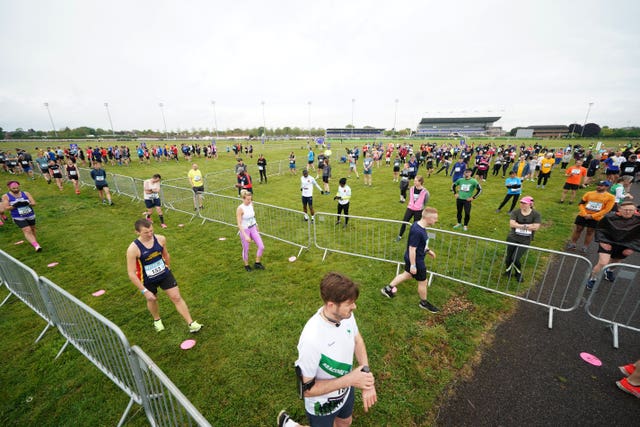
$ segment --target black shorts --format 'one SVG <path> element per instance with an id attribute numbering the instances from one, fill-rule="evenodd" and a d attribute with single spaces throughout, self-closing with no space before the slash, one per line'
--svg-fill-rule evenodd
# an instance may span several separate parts
<path id="1" fill-rule="evenodd" d="M 587 175 L 585 176 L 589 177 L 592 177 L 596 175 L 597 169 L 589 169 L 587 171 Z"/>
<path id="2" fill-rule="evenodd" d="M 154 207 L 161 207 L 161 203 L 160 198 L 157 198 L 153 199 L 146 199 L 144 200 L 145 206 L 149 209 L 153 208 Z"/>
<path id="3" fill-rule="evenodd" d="M 325 183 L 329 183 L 329 177 L 327 176 L 323 176 L 322 178 L 322 182 Z"/>
<path id="4" fill-rule="evenodd" d="M 563 189 L 568 190 L 578 190 L 580 187 L 580 185 L 576 184 L 565 183 L 563 187 Z"/>
<path id="5" fill-rule="evenodd" d="M 143 286 L 149 291 L 156 295 L 159 287 L 165 291 L 172 288 L 177 287 L 177 283 L 171 271 L 169 269 L 165 277 L 159 281 L 156 281 L 148 283 L 143 283 Z"/>
<path id="6" fill-rule="evenodd" d="M 108 188 L 108 184 L 96 184 L 95 186 L 97 190 L 103 190 L 104 188 Z"/>
<path id="7" fill-rule="evenodd" d="M 416 268 L 417 270 L 416 274 L 411 274 L 410 269 L 410 264 L 409 262 L 405 262 L 405 271 L 412 275 L 412 277 L 418 281 L 418 282 L 425 281 L 427 277 L 427 271 L 426 266 L 418 264 L 416 264 Z"/>
<path id="8" fill-rule="evenodd" d="M 598 253 L 604 253 L 609 254 L 612 258 L 617 260 L 621 260 L 627 257 L 628 256 L 623 254 L 623 251 L 629 249 L 629 248 L 620 245 L 609 243 L 612 247 L 612 248 L 613 249 L 609 250 L 604 249 L 600 244 L 598 248 Z"/>
<path id="9" fill-rule="evenodd" d="M 200 193 L 204 192 L 204 186 L 199 186 L 197 187 L 192 187 L 193 192 L 196 193 Z"/>
<path id="10" fill-rule="evenodd" d="M 30 226 L 35 226 L 36 222 L 35 218 L 33 219 L 20 219 L 12 218 L 14 223 L 20 228 L 24 228 Z"/>
<path id="11" fill-rule="evenodd" d="M 302 203 L 303 207 L 309 206 L 309 208 L 313 208 L 313 199 L 312 197 L 308 197 L 302 196 Z"/>
<path id="12" fill-rule="evenodd" d="M 599 222 L 593 219 L 586 219 L 585 217 L 578 215 L 575 220 L 573 224 L 589 228 L 596 228 L 598 223 Z"/>

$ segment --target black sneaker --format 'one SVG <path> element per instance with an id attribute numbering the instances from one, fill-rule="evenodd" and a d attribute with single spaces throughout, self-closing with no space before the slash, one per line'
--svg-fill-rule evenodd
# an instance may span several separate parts
<path id="1" fill-rule="evenodd" d="M 259 262 L 255 262 L 253 268 L 257 270 L 265 270 L 265 267 Z"/>
<path id="2" fill-rule="evenodd" d="M 419 306 L 419 307 L 428 311 L 431 313 L 438 313 L 440 310 L 436 307 L 427 301 L 426 300 L 424 301 L 420 301 Z"/>
<path id="3" fill-rule="evenodd" d="M 589 279 L 586 285 L 586 289 L 588 290 L 592 290 L 596 282 L 596 280 L 594 279 Z"/>
<path id="4" fill-rule="evenodd" d="M 605 279 L 610 282 L 614 282 L 615 280 L 615 273 L 610 269 L 605 269 L 604 276 Z"/>
<path id="5" fill-rule="evenodd" d="M 245 265 L 244 267 L 247 272 L 251 272 L 252 270 L 250 266 L 249 265 Z"/>
<path id="6" fill-rule="evenodd" d="M 384 286 L 386 287 L 381 288 L 381 293 L 388 298 L 392 298 L 394 297 L 397 290 L 397 288 L 393 288 L 389 286 Z"/>
<path id="7" fill-rule="evenodd" d="M 277 426 L 279 427 L 283 427 L 285 426 L 287 422 L 291 420 L 291 417 L 283 410 L 279 412 L 277 419 Z"/>

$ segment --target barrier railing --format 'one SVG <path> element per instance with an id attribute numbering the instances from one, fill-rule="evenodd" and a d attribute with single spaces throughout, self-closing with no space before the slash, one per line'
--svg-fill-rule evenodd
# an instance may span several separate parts
<path id="1" fill-rule="evenodd" d="M 602 269 L 588 298 L 585 309 L 589 316 L 602 322 L 609 324 L 612 334 L 614 347 L 619 348 L 619 328 L 625 328 L 640 333 L 640 285 L 640 266 L 621 263 L 611 263 Z M 605 269 L 611 269 L 615 275 L 615 282 L 603 281 Z"/>
<path id="2" fill-rule="evenodd" d="M 138 366 L 130 359 L 130 345 L 124 334 L 117 326 L 94 310 L 45 277 L 39 277 L 45 297 L 50 301 L 53 310 L 52 315 L 61 334 L 65 337 L 66 341 L 56 356 L 56 360 L 70 343 L 131 398 L 120 420 L 119 425 L 123 424 L 134 402 L 145 406 L 145 413 L 150 413 L 141 397 L 141 377 Z"/>
<path id="3" fill-rule="evenodd" d="M 146 402 L 145 408 L 148 409 L 150 417 L 153 421 L 152 425 L 159 426 L 191 426 L 195 425 L 207 427 L 211 425 L 158 367 L 140 347 L 134 345 L 131 349 L 132 354 L 140 368 L 142 376 L 141 377 L 146 393 L 143 398 Z"/>
<path id="4" fill-rule="evenodd" d="M 406 238 L 410 224 L 407 224 L 404 244 L 395 240 L 399 233 L 400 228 L 403 222 L 397 221 L 349 215 L 348 224 L 345 224 L 345 217 L 333 213 L 317 212 L 315 216 L 316 220 L 313 225 L 313 242 L 317 248 L 324 251 L 323 261 L 329 252 L 333 252 L 393 263 L 398 263 L 402 262 L 406 244 Z"/>
<path id="5" fill-rule="evenodd" d="M 35 342 L 39 341 L 50 327 L 55 325 L 46 302 L 43 298 L 39 288 L 39 282 L 37 274 L 30 268 L 18 260 L 12 257 L 3 251 L 0 251 L 0 276 L 4 284 L 10 292 L 4 300 L 0 303 L 0 307 L 4 305 L 9 299 L 13 295 L 22 301 L 48 323 L 36 339 Z"/>
<path id="6" fill-rule="evenodd" d="M 580 305 L 585 287 L 592 265 L 589 260 L 579 255 L 502 241 L 443 230 L 428 229 L 433 235 L 428 244 L 437 254 L 437 259 L 426 258 L 426 264 L 431 276 L 440 277 L 545 307 L 549 309 L 548 327 L 553 328 L 553 315 L 555 310 L 566 312 L 574 310 Z M 516 258 L 520 252 L 520 275 L 514 267 L 507 271 L 506 256 L 509 246 L 515 251 Z"/>

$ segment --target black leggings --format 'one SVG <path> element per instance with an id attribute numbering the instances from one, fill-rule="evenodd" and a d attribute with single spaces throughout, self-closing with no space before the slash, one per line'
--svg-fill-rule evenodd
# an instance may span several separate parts
<path id="1" fill-rule="evenodd" d="M 510 198 L 513 198 L 511 205 L 510 211 L 513 211 L 520 196 L 520 194 L 507 194 L 500 205 L 498 209 L 500 210 L 507 203 Z"/>
<path id="2" fill-rule="evenodd" d="M 404 215 L 403 220 L 404 222 L 408 222 L 413 216 L 414 222 L 415 222 L 420 220 L 422 215 L 422 210 L 415 211 L 408 208 L 407 208 Z M 400 229 L 399 236 L 402 236 L 404 233 L 406 228 L 406 224 L 403 223 Z"/>
<path id="3" fill-rule="evenodd" d="M 348 217 L 349 211 L 349 203 L 343 204 L 338 203 L 337 211 L 338 217 L 338 221 L 340 220 L 340 216 L 343 212 L 344 213 L 345 219 L 345 224 L 348 224 L 349 216 Z"/>
<path id="4" fill-rule="evenodd" d="M 538 176 L 537 185 L 541 185 L 541 184 L 546 186 L 548 180 L 550 176 L 551 172 L 547 172 L 547 173 L 540 172 Z"/>
<path id="5" fill-rule="evenodd" d="M 260 176 L 260 182 L 262 182 L 264 177 L 264 181 L 265 183 L 267 182 L 267 178 L 266 169 L 261 169 L 263 170 L 259 170 Z"/>
<path id="6" fill-rule="evenodd" d="M 464 226 L 467 226 L 470 220 L 470 216 L 471 208 L 472 203 L 468 200 L 460 199 L 456 199 L 457 215 L 457 222 L 459 225 L 462 221 L 462 212 L 464 209 Z"/>

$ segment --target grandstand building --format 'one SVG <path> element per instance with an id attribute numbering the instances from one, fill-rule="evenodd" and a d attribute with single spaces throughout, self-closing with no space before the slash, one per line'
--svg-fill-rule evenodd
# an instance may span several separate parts
<path id="1" fill-rule="evenodd" d="M 533 138 L 564 138 L 568 136 L 569 132 L 569 127 L 565 125 L 533 125 L 522 129 L 533 129 Z"/>
<path id="2" fill-rule="evenodd" d="M 496 130 L 493 124 L 502 117 L 469 117 L 465 118 L 457 117 L 452 118 L 422 118 L 418 126 L 414 135 L 419 137 L 434 136 L 438 137 L 447 136 L 457 136 L 461 135 L 468 136 L 485 136 L 492 133 L 491 130 Z"/>
<path id="3" fill-rule="evenodd" d="M 384 129 L 380 128 L 327 128 L 325 132 L 325 137 L 333 139 L 346 139 L 351 138 L 355 139 L 364 138 L 378 138 L 383 137 Z"/>

